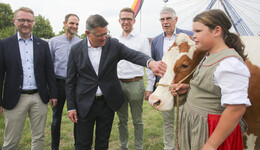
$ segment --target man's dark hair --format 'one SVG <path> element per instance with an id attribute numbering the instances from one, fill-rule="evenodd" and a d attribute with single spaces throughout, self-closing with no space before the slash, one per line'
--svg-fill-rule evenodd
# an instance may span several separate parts
<path id="1" fill-rule="evenodd" d="M 102 28 L 107 26 L 108 24 L 108 23 L 101 15 L 97 14 L 93 15 L 91 15 L 86 21 L 86 30 L 89 31 L 93 31 L 94 28 L 100 27 Z"/>
<path id="2" fill-rule="evenodd" d="M 79 19 L 77 20 L 80 20 L 78 16 L 75 14 L 68 14 L 65 16 L 65 20 L 63 20 L 67 23 L 68 20 L 70 16 L 75 16 Z"/>

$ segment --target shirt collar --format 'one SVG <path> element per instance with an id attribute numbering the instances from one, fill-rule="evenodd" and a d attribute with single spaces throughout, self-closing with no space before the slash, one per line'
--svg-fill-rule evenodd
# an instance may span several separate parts
<path id="1" fill-rule="evenodd" d="M 68 39 L 66 40 L 71 41 L 69 39 L 65 34 L 65 32 L 63 35 L 65 39 Z M 75 39 L 76 36 L 75 34 L 71 40 L 72 42 L 74 38 Z"/>
<path id="2" fill-rule="evenodd" d="M 26 40 L 20 36 L 19 32 L 17 32 L 18 41 L 21 40 Z M 29 39 L 29 40 L 33 41 L 33 36 L 31 32 L 31 37 L 27 39 Z"/>
<path id="3" fill-rule="evenodd" d="M 171 38 L 168 39 L 172 39 L 175 35 L 176 37 L 176 27 L 175 29 L 171 37 Z M 163 38 L 169 38 L 167 37 L 165 35 L 165 31 L 163 35 L 165 37 Z"/>
<path id="4" fill-rule="evenodd" d="M 87 38 L 88 46 L 88 48 L 98 49 L 102 49 L 100 45 L 98 48 L 96 48 L 92 47 L 90 43 L 89 38 Z"/>
<path id="5" fill-rule="evenodd" d="M 134 28 L 129 34 L 127 38 L 131 36 L 135 37 L 136 36 L 136 32 Z M 124 36 L 123 35 L 123 31 L 120 35 L 122 39 Z"/>

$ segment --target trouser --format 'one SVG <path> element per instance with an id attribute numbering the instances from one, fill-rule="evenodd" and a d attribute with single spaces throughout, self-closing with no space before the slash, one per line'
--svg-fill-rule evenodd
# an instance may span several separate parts
<path id="1" fill-rule="evenodd" d="M 56 106 L 52 108 L 53 112 L 53 116 L 52 114 L 53 120 L 51 126 L 51 137 L 52 139 L 51 144 L 51 148 L 54 149 L 59 149 L 60 137 L 60 131 L 62 116 L 63 108 L 65 103 L 66 97 L 65 87 L 66 81 L 65 79 L 60 79 L 56 78 L 56 85 L 58 93 L 58 102 Z"/>
<path id="2" fill-rule="evenodd" d="M 163 120 L 163 129 L 164 145 L 164 150 L 174 150 L 175 148 L 175 113 L 176 115 L 175 111 L 176 107 L 173 107 L 173 109 L 169 111 L 162 112 Z M 180 115 L 183 108 L 183 105 L 180 105 L 179 108 L 179 123 L 181 116 Z"/>
<path id="3" fill-rule="evenodd" d="M 107 150 L 109 145 L 109 139 L 112 127 L 114 116 L 114 112 L 106 103 L 104 98 L 97 98 L 99 99 L 95 99 L 86 117 L 82 118 L 78 115 L 79 119 L 77 124 L 76 122 L 74 125 L 75 149 L 78 150 L 91 150 L 92 143 L 93 141 L 93 134 L 94 126 L 96 123 L 95 140 L 95 150 Z"/>
<path id="4" fill-rule="evenodd" d="M 43 150 L 44 146 L 44 134 L 47 117 L 47 104 L 44 104 L 41 99 L 38 93 L 34 93 L 36 94 L 21 94 L 20 99 L 14 109 L 8 110 L 5 109 L 5 126 L 4 139 L 3 150 L 18 150 L 18 145 L 21 138 L 25 122 L 28 113 L 30 120 L 30 124 L 31 128 L 32 136 L 31 150 Z"/>
<path id="5" fill-rule="evenodd" d="M 141 80 L 134 82 L 128 82 L 128 83 L 120 81 L 124 94 L 125 98 L 125 102 L 124 103 L 117 113 L 119 119 L 118 126 L 119 132 L 120 146 L 121 150 L 128 149 L 128 141 L 129 137 L 128 126 L 128 104 L 130 105 L 131 113 L 133 121 L 134 128 L 135 144 L 135 150 L 139 150 L 143 149 L 143 127 L 142 114 L 143 110 L 142 108 L 143 104 L 144 92 L 145 92 L 143 80 L 141 78 Z"/>
<path id="6" fill-rule="evenodd" d="M 163 132 L 164 146 L 164 150 L 174 150 L 175 148 L 175 131 L 174 129 L 175 125 L 174 127 L 175 123 L 174 120 L 175 116 L 175 112 L 174 114 L 175 109 L 173 108 L 172 110 L 168 111 L 162 112 L 163 122 Z"/>

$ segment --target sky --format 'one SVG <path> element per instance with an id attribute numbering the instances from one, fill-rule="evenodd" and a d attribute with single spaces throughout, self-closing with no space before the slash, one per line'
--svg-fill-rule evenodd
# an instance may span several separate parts
<path id="1" fill-rule="evenodd" d="M 74 13 L 78 15 L 80 19 L 79 26 L 78 35 L 84 34 L 85 30 L 85 22 L 87 18 L 91 15 L 95 14 L 99 14 L 103 16 L 109 23 L 108 28 L 110 31 L 112 36 L 118 36 L 122 31 L 121 27 L 118 21 L 119 13 L 120 10 L 125 7 L 131 7 L 134 1 L 135 0 L 0 0 L 0 2 L 11 4 L 10 5 L 13 11 L 23 6 L 31 8 L 34 12 L 36 16 L 39 14 L 43 16 L 50 21 L 53 30 L 57 35 L 62 29 L 65 15 L 70 13 Z M 162 0 L 144 0 L 143 6 L 136 19 L 136 22 L 134 26 L 135 30 L 142 33 L 148 37 L 154 37 L 158 35 L 163 32 L 159 20 L 160 14 L 159 16 L 160 11 L 164 6 L 168 6 L 173 8 L 176 12 L 179 19 L 178 20 L 177 27 L 188 30 L 192 30 L 192 19 L 195 15 L 204 10 L 210 1 L 211 0 L 170 0 L 166 3 Z M 260 33 L 260 13 L 256 12 L 257 13 L 252 12 L 249 16 L 251 17 L 248 22 L 250 27 L 256 34 Z M 244 7 L 240 7 L 238 11 L 241 11 L 243 15 L 247 10 L 250 14 L 251 9 Z M 252 3 L 252 7 L 259 9 L 260 5 L 254 5 L 260 2 Z M 260 1 L 258 0 L 249 0 L 252 1 Z M 234 0 L 237 1 L 243 1 L 241 0 Z M 216 4 L 216 6 L 220 4 Z"/>

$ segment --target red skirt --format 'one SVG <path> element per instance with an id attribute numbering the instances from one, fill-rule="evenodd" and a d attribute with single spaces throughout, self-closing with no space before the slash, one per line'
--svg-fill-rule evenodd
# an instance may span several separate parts
<path id="1" fill-rule="evenodd" d="M 218 150 L 243 150 L 243 143 L 241 129 L 239 123 L 234 130 L 226 139 L 219 147 Z M 209 136 L 209 138 L 215 129 L 221 116 L 222 115 L 208 114 L 208 122 Z"/>

